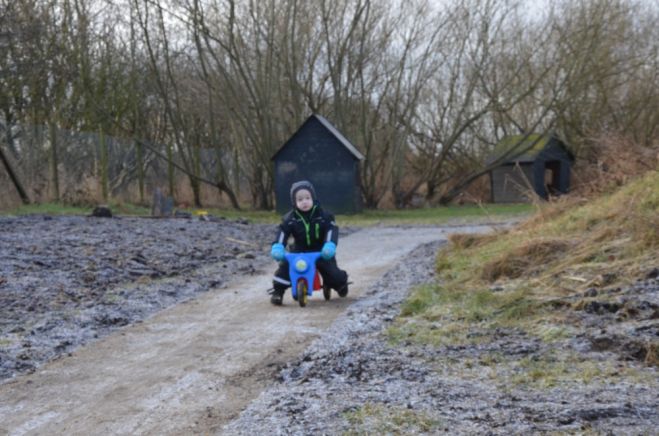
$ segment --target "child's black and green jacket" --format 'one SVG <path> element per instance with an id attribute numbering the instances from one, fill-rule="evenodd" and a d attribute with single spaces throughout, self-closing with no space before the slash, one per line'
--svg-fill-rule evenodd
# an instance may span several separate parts
<path id="1" fill-rule="evenodd" d="M 338 237 L 339 229 L 332 214 L 323 210 L 316 201 L 311 210 L 305 213 L 295 208 L 282 217 L 282 221 L 278 228 L 276 239 L 272 243 L 281 243 L 285 245 L 291 235 L 294 239 L 294 245 L 290 250 L 294 252 L 302 252 L 321 251 L 322 247 L 325 242 L 332 242 L 338 245 Z"/>

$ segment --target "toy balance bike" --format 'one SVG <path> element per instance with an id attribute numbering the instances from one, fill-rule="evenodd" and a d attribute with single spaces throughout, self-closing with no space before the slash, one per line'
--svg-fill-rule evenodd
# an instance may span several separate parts
<path id="1" fill-rule="evenodd" d="M 293 299 L 298 301 L 300 307 L 305 307 L 308 301 L 308 297 L 313 296 L 313 291 L 322 289 L 325 300 L 330 300 L 331 296 L 331 288 L 323 283 L 320 275 L 316 268 L 316 262 L 321 255 L 321 252 L 302 252 L 298 253 L 285 253 L 285 257 L 289 265 L 289 271 L 291 283 L 291 290 Z"/>

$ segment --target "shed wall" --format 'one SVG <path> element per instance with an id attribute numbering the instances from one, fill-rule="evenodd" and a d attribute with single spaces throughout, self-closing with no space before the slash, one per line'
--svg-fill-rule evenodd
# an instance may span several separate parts
<path id="1" fill-rule="evenodd" d="M 305 179 L 313 183 L 322 206 L 333 213 L 355 213 L 361 211 L 361 196 L 359 182 L 359 163 L 340 141 L 315 119 L 310 119 L 287 143 L 280 151 L 276 157 L 275 164 L 275 189 L 277 209 L 278 213 L 284 213 L 292 207 L 289 193 L 291 184 L 297 181 Z"/>
<path id="2" fill-rule="evenodd" d="M 532 189 L 534 177 L 532 164 L 522 164 L 518 165 L 508 164 L 492 169 L 491 177 L 492 201 L 496 203 L 517 203 L 528 202 L 528 191 Z"/>

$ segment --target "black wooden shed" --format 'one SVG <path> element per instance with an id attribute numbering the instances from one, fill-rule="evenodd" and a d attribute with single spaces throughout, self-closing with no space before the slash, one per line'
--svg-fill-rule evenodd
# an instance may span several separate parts
<path id="1" fill-rule="evenodd" d="M 312 181 L 322 206 L 334 213 L 348 214 L 360 212 L 362 207 L 359 166 L 364 157 L 328 120 L 318 114 L 312 114 L 281 148 L 273 155 L 274 167 L 274 182 L 277 213 L 284 213 L 292 207 L 289 193 L 292 183 L 301 180 Z"/>
<path id="2" fill-rule="evenodd" d="M 553 136 L 533 134 L 512 136 L 506 137 L 496 145 L 494 151 L 487 160 L 488 165 L 500 160 L 500 164 L 490 171 L 491 197 L 493 203 L 506 203 L 527 202 L 531 199 L 528 194 L 531 189 L 541 198 L 547 199 L 549 195 L 558 195 L 568 193 L 570 186 L 570 172 L 574 157 L 563 142 Z"/>

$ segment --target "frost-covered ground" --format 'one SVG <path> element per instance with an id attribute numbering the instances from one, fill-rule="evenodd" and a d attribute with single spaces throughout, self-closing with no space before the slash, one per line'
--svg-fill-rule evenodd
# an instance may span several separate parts
<path id="1" fill-rule="evenodd" d="M 632 288 L 590 289 L 578 311 L 568 304 L 562 310 L 570 311 L 570 335 L 561 341 L 543 341 L 512 328 L 489 332 L 491 340 L 476 344 L 432 347 L 406 343 L 394 348 L 387 340 L 386 329 L 399 313 L 401 303 L 415 285 L 432 281 L 434 257 L 442 243 L 431 243 L 418 248 L 357 299 L 301 356 L 285 365 L 269 387 L 221 431 L 226 434 L 294 434 L 389 433 L 512 434 L 546 433 L 655 434 L 659 424 L 659 378 L 655 367 L 644 362 L 650 345 L 659 337 L 659 286 L 656 266 L 649 265 L 647 275 Z M 33 216 L 0 218 L 0 381 L 31 371 L 50 359 L 55 359 L 131 323 L 139 322 L 160 310 L 222 286 L 238 275 L 267 274 L 273 265 L 266 252 L 274 226 L 226 220 L 60 217 Z M 585 373 L 575 378 L 575 370 Z"/>
<path id="2" fill-rule="evenodd" d="M 250 275 L 270 261 L 263 246 L 274 235 L 274 226 L 248 224 L 244 220 L 116 218 L 28 216 L 24 217 L 0 217 L 0 381 L 33 370 L 46 361 L 56 358 L 131 323 L 138 322 L 165 308 L 215 288 L 220 288 L 238 274 Z"/>
<path id="3" fill-rule="evenodd" d="M 440 244 L 429 244 L 422 247 L 383 278 L 299 358 L 283 369 L 278 382 L 256 399 L 240 416 L 223 429 L 224 434 L 434 434 L 535 434 L 539 433 L 656 434 L 659 424 L 659 380 L 656 368 L 648 366 L 629 354 L 611 331 L 621 327 L 611 311 L 583 311 L 574 315 L 588 318 L 581 324 L 585 327 L 557 347 L 513 330 L 495 332 L 495 341 L 486 345 L 472 345 L 434 348 L 408 344 L 395 348 L 388 343 L 385 330 L 399 312 L 400 304 L 413 286 L 433 280 L 434 255 Z M 562 382 L 559 374 L 556 384 L 549 386 L 534 384 L 529 372 L 539 370 L 525 367 L 521 363 L 550 358 L 559 360 L 575 353 L 602 370 L 578 383 Z M 632 305 L 647 309 L 633 327 L 657 335 L 656 311 L 659 282 L 650 278 L 627 290 L 616 290 Z M 612 344 L 605 350 L 599 350 L 597 337 L 607 336 Z"/>

